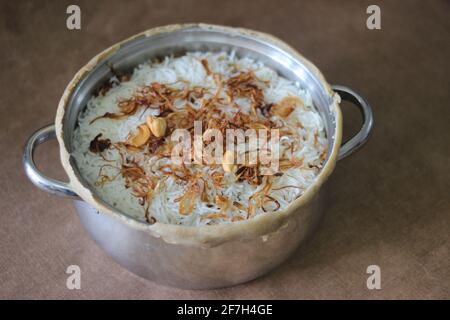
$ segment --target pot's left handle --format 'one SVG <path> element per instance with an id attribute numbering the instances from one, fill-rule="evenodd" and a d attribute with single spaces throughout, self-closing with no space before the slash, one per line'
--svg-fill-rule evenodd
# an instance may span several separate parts
<path id="1" fill-rule="evenodd" d="M 30 137 L 26 143 L 23 156 L 23 163 L 26 175 L 27 175 L 31 182 L 39 188 L 50 193 L 75 199 L 79 199 L 78 195 L 74 192 L 73 192 L 68 183 L 62 182 L 48 177 L 39 171 L 34 161 L 34 152 L 36 148 L 40 144 L 56 137 L 54 124 L 50 124 L 38 130 L 33 134 Z"/>

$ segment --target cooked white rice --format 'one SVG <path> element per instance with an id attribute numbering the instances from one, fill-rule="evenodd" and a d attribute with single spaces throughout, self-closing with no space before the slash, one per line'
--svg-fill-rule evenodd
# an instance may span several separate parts
<path id="1" fill-rule="evenodd" d="M 120 153 L 112 148 L 106 150 L 100 155 L 89 151 L 90 142 L 101 132 L 103 140 L 107 138 L 113 143 L 126 141 L 130 133 L 143 123 L 147 115 L 158 116 L 158 109 L 143 109 L 124 119 L 101 119 L 90 123 L 95 119 L 105 114 L 119 111 L 118 102 L 132 98 L 138 89 L 156 83 L 179 89 L 189 86 L 206 88 L 205 98 L 211 97 L 216 93 L 217 85 L 213 78 L 213 74 L 219 74 L 224 82 L 240 73 L 252 71 L 261 82 L 258 84 L 264 95 L 264 103 L 276 104 L 288 97 L 298 97 L 305 105 L 297 108 L 285 119 L 273 119 L 294 130 L 295 136 L 280 136 L 280 157 L 288 159 L 301 159 L 302 165 L 286 169 L 281 176 L 273 176 L 271 186 L 268 195 L 279 204 L 268 204 L 266 208 L 257 207 L 251 215 L 248 210 L 252 195 L 264 188 L 264 183 L 258 186 L 252 185 L 245 181 L 237 181 L 233 173 L 225 173 L 222 187 L 215 186 L 211 179 L 213 172 L 223 173 L 222 166 L 190 166 L 191 172 L 201 172 L 207 186 L 206 192 L 211 200 L 218 195 L 223 195 L 232 203 L 240 204 L 224 212 L 215 202 L 205 202 L 198 199 L 192 213 L 187 215 L 178 213 L 180 202 L 174 200 L 182 197 L 189 185 L 159 171 L 158 166 L 171 163 L 170 158 L 161 158 L 141 152 L 135 152 L 129 155 L 145 170 L 146 174 L 159 177 L 148 211 L 157 222 L 195 226 L 220 223 L 231 223 L 236 216 L 245 219 L 262 214 L 273 214 L 286 208 L 313 183 L 323 164 L 327 146 L 323 120 L 313 106 L 310 95 L 297 84 L 282 77 L 262 63 L 248 58 L 238 58 L 232 53 L 207 53 L 195 52 L 179 57 L 167 57 L 161 62 L 149 62 L 138 66 L 132 74 L 130 80 L 121 82 L 115 77 L 111 79 L 111 89 L 104 94 L 91 98 L 83 112 L 79 116 L 79 124 L 73 134 L 73 150 L 72 154 L 83 177 L 103 200 L 124 213 L 145 221 L 145 209 L 130 189 L 125 187 L 125 180 L 114 167 L 103 167 L 103 173 L 115 178 L 110 183 L 98 184 L 100 168 L 106 164 L 120 166 Z M 242 112 L 250 112 L 248 98 L 235 99 Z M 188 101 L 176 101 L 175 107 L 181 110 Z M 201 108 L 201 101 L 190 101 L 194 109 Z M 208 73 L 201 60 L 206 59 L 212 75 Z M 225 105 L 220 107 L 233 115 L 232 107 Z M 218 218 L 207 218 L 218 212 L 226 213 Z"/>

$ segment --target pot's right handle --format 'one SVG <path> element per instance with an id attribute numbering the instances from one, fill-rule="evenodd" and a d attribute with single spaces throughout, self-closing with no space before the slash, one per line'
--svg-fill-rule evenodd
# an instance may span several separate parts
<path id="1" fill-rule="evenodd" d="M 26 143 L 23 156 L 23 163 L 26 175 L 27 175 L 31 182 L 39 188 L 50 193 L 80 200 L 78 196 L 75 192 L 74 193 L 68 184 L 48 177 L 39 171 L 34 161 L 34 152 L 36 148 L 40 144 L 56 137 L 55 130 L 55 126 L 52 124 L 38 130 L 32 135 L 30 137 Z"/>
<path id="2" fill-rule="evenodd" d="M 352 103 L 360 109 L 363 119 L 363 124 L 360 130 L 356 135 L 346 142 L 342 144 L 338 154 L 338 161 L 348 156 L 357 150 L 366 143 L 372 131 L 373 127 L 373 114 L 372 109 L 367 100 L 357 93 L 351 89 L 347 87 L 338 85 L 331 85 L 332 89 L 337 93 L 338 93 L 341 99 Z"/>

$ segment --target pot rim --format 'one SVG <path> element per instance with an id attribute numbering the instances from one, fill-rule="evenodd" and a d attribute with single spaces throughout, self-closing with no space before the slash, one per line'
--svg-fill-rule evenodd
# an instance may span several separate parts
<path id="1" fill-rule="evenodd" d="M 283 41 L 271 35 L 253 30 L 200 23 L 191 23 L 187 24 L 174 24 L 150 29 L 132 36 L 111 46 L 98 54 L 79 70 L 67 86 L 59 102 L 55 120 L 56 135 L 60 148 L 60 156 L 63 167 L 69 178 L 69 185 L 79 197 L 97 209 L 100 213 L 107 214 L 120 220 L 134 229 L 147 232 L 152 236 L 160 238 L 169 243 L 211 247 L 227 241 L 244 239 L 250 237 L 263 236 L 275 232 L 287 224 L 291 216 L 301 207 L 310 202 L 333 171 L 336 163 L 342 137 L 342 114 L 339 106 L 340 98 L 338 94 L 333 91 L 318 68 L 298 52 Z M 134 219 L 105 205 L 91 190 L 82 184 L 70 162 L 70 155 L 63 137 L 64 116 L 71 96 L 82 79 L 101 62 L 111 56 L 125 44 L 139 37 L 167 33 L 190 28 L 199 28 L 204 30 L 219 31 L 231 34 L 251 36 L 265 41 L 285 51 L 306 65 L 327 91 L 332 101 L 329 107 L 331 111 L 335 116 L 335 127 L 334 132 L 328 133 L 334 135 L 334 141 L 326 163 L 316 178 L 315 182 L 308 187 L 301 196 L 296 199 L 285 209 L 279 212 L 260 215 L 247 220 L 234 222 L 229 224 L 223 224 L 194 227 L 190 226 L 166 224 L 157 222 L 151 225 Z"/>

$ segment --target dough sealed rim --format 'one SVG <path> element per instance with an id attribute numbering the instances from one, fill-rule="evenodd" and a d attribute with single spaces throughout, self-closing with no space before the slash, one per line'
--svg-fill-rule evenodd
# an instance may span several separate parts
<path id="1" fill-rule="evenodd" d="M 218 245 L 224 242 L 269 235 L 289 223 L 290 217 L 295 214 L 302 214 L 297 210 L 311 201 L 333 170 L 337 160 L 337 156 L 341 142 L 342 126 L 342 118 L 339 106 L 340 98 L 330 87 L 318 69 L 294 49 L 282 41 L 270 35 L 246 29 L 204 24 L 184 24 L 159 27 L 142 32 L 114 45 L 97 55 L 77 72 L 66 88 L 59 102 L 55 121 L 56 135 L 59 143 L 61 160 L 63 166 L 69 177 L 69 184 L 75 193 L 101 213 L 109 215 L 136 229 L 136 231 L 147 232 L 151 236 L 161 238 L 168 243 L 210 247 Z M 63 124 L 64 116 L 70 97 L 80 81 L 101 62 L 113 54 L 126 43 L 139 37 L 146 37 L 191 28 L 218 31 L 230 34 L 244 35 L 263 40 L 272 44 L 287 52 L 307 66 L 326 89 L 332 100 L 330 108 L 336 117 L 336 124 L 335 131 L 327 134 L 334 134 L 334 144 L 329 148 L 331 152 L 324 166 L 317 176 L 315 182 L 306 189 L 302 195 L 295 200 L 284 210 L 274 213 L 269 213 L 247 220 L 234 222 L 230 224 L 221 224 L 195 227 L 160 223 L 149 224 L 139 221 L 109 207 L 90 190 L 83 185 L 77 176 L 69 160 L 70 155 L 63 139 Z"/>

